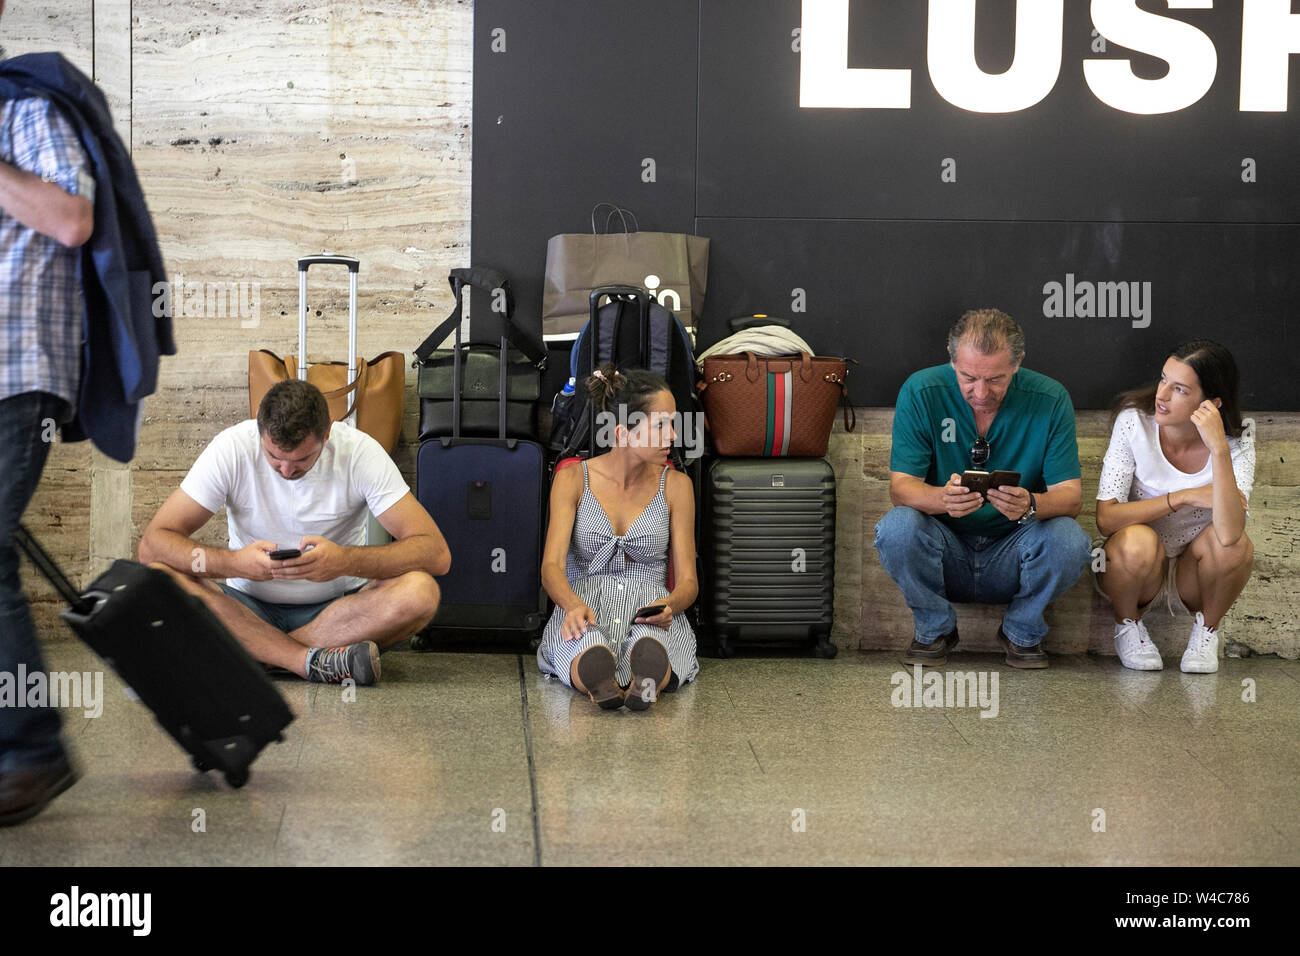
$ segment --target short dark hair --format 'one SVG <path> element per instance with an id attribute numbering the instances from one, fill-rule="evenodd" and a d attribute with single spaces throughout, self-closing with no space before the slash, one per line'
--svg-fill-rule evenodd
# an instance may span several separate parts
<path id="1" fill-rule="evenodd" d="M 268 435 L 274 445 L 283 450 L 294 450 L 311 434 L 323 443 L 329 431 L 331 420 L 327 402 L 317 387 L 303 380 L 289 379 L 275 384 L 265 395 L 260 403 L 257 418 L 259 432 Z"/>
<path id="2" fill-rule="evenodd" d="M 1025 353 L 1025 338 L 1019 325 L 1006 313 L 996 309 L 980 309 L 965 312 L 950 329 L 948 340 L 949 360 L 955 360 L 956 352 L 962 343 L 969 345 L 982 355 L 993 355 L 1005 348 L 1010 350 L 1012 365 L 1019 365 Z"/>
<path id="3" fill-rule="evenodd" d="M 1239 374 L 1234 358 L 1226 347 L 1213 340 L 1197 339 L 1182 344 L 1170 352 L 1165 359 L 1174 358 L 1190 366 L 1196 374 L 1205 400 L 1220 399 L 1222 404 L 1219 409 L 1226 436 L 1240 437 L 1244 429 L 1240 407 Z M 1120 412 L 1131 406 L 1149 415 L 1154 415 L 1158 384 L 1126 391 L 1120 394 L 1112 405 L 1111 428 Z"/>

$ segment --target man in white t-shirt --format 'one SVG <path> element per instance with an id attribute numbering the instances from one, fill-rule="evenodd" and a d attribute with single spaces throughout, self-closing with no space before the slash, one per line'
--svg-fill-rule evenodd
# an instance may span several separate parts
<path id="1" fill-rule="evenodd" d="M 318 389 L 304 381 L 290 380 L 274 385 L 261 402 L 257 418 L 228 428 L 215 437 L 147 527 L 140 544 L 140 561 L 166 569 L 189 591 L 202 598 L 254 658 L 317 682 L 371 684 L 379 679 L 379 650 L 412 635 L 434 618 L 441 594 L 433 577 L 447 573 L 451 557 L 444 537 L 377 441 L 344 423 L 331 423 L 326 401 Z M 229 550 L 198 545 L 191 537 L 223 506 L 227 509 Z M 368 511 L 395 539 L 381 547 L 364 547 Z"/>

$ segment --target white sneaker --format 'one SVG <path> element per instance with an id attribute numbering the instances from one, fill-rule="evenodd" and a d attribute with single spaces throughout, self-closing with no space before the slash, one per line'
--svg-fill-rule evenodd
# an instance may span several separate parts
<path id="1" fill-rule="evenodd" d="M 1125 618 L 1124 622 L 1115 624 L 1114 644 L 1121 663 L 1129 669 L 1151 671 L 1163 669 L 1163 663 L 1159 652 L 1151 640 L 1145 625 L 1140 621 Z"/>
<path id="2" fill-rule="evenodd" d="M 1196 612 L 1195 621 L 1188 644 L 1181 661 L 1181 671 L 1188 673 L 1214 673 L 1219 669 L 1218 651 L 1219 641 L 1217 631 L 1205 627 L 1202 612 Z"/>

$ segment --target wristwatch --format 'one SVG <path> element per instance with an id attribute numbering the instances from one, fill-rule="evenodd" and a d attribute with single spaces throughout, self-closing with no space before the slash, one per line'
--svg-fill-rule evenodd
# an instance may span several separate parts
<path id="1" fill-rule="evenodd" d="M 1025 525 L 1036 518 L 1036 503 L 1034 495 L 1030 492 L 1030 503 L 1027 512 L 1018 519 L 1017 523 L 1020 525 Z"/>

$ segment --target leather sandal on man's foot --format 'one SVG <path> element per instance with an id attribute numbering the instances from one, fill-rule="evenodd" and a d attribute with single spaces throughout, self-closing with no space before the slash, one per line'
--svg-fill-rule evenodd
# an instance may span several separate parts
<path id="1" fill-rule="evenodd" d="M 576 669 L 578 679 L 586 689 L 591 700 L 603 709 L 616 709 L 624 704 L 623 695 L 615 679 L 616 661 L 612 653 L 607 647 L 602 645 L 589 648 L 578 657 Z"/>
<path id="2" fill-rule="evenodd" d="M 660 685 L 669 673 L 670 663 L 666 650 L 661 643 L 653 638 L 643 637 L 634 644 L 630 653 L 630 664 L 632 679 L 626 694 L 625 703 L 630 710 L 643 711 L 648 709 L 657 698 Z"/>

